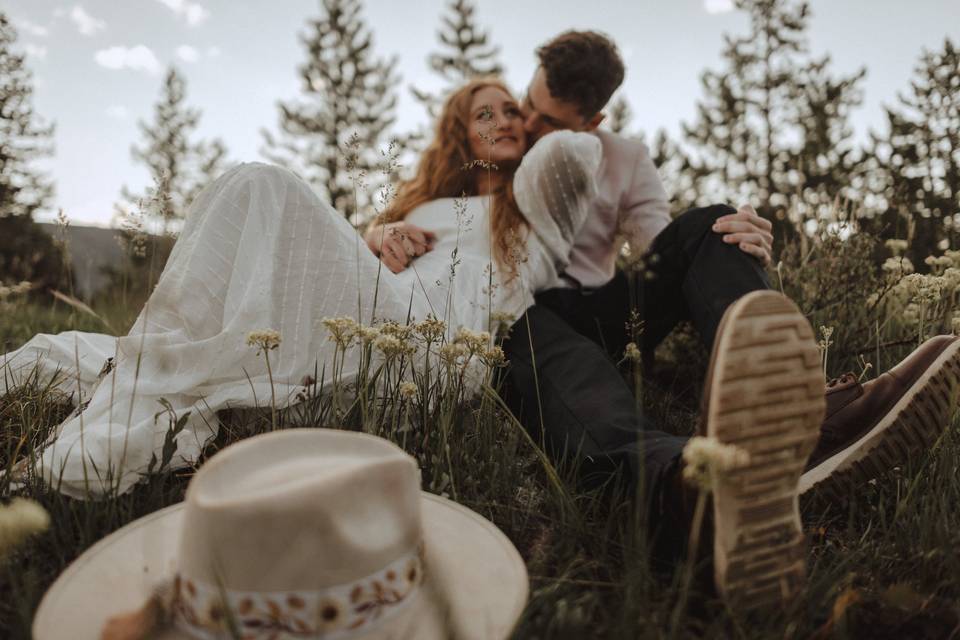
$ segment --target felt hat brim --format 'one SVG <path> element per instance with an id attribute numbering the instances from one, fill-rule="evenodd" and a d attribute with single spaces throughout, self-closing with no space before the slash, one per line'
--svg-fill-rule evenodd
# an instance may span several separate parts
<path id="1" fill-rule="evenodd" d="M 383 623 L 351 638 L 364 640 L 416 638 L 426 640 L 452 638 L 485 640 L 508 637 L 522 612 L 529 591 L 526 566 L 513 545 L 495 525 L 474 512 L 454 502 L 423 491 L 420 505 L 424 540 L 425 579 L 414 601 Z M 148 600 L 155 586 L 175 575 L 185 504 L 179 503 L 134 521 L 93 545 L 63 572 L 44 596 L 33 620 L 34 640 L 99 640 L 105 622 L 113 616 L 137 610 Z M 162 640 L 179 640 L 191 637 L 175 629 L 167 629 L 157 636 Z"/>

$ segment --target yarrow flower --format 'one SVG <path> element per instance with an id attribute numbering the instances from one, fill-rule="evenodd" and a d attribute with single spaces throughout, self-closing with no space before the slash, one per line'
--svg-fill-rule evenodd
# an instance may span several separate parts
<path id="1" fill-rule="evenodd" d="M 479 354 L 481 361 L 486 365 L 490 367 L 499 367 L 506 364 L 506 358 L 501 346 L 493 346 Z"/>
<path id="2" fill-rule="evenodd" d="M 254 346 L 258 348 L 258 351 L 268 351 L 273 350 L 279 347 L 281 343 L 281 334 L 275 330 L 271 329 L 265 329 L 263 330 L 248 332 L 246 339 L 247 346 Z"/>
<path id="3" fill-rule="evenodd" d="M 415 331 L 419 334 L 424 341 L 429 344 L 440 340 L 444 334 L 446 329 L 446 322 L 429 315 L 426 319 L 418 323 L 414 327 Z"/>
<path id="4" fill-rule="evenodd" d="M 479 332 L 475 332 L 465 327 L 460 327 L 455 335 L 453 342 L 456 344 L 461 344 L 465 345 L 471 355 L 482 353 L 487 349 L 490 343 L 491 339 L 489 332 L 483 331 Z"/>
<path id="5" fill-rule="evenodd" d="M 745 466 L 750 462 L 749 452 L 735 445 L 724 444 L 712 437 L 695 436 L 689 439 L 682 452 L 682 459 L 684 463 L 683 477 L 686 482 L 707 491 L 711 490 L 710 470 L 721 473 Z"/>
<path id="6" fill-rule="evenodd" d="M 350 317 L 345 316 L 343 317 L 324 317 L 321 321 L 331 334 L 328 337 L 329 340 L 336 343 L 339 348 L 346 348 L 353 341 L 358 325 L 356 321 Z"/>
<path id="7" fill-rule="evenodd" d="M 470 355 L 468 347 L 464 344 L 456 342 L 443 345 L 440 349 L 440 357 L 449 364 L 452 365 L 456 364 L 459 359 L 468 357 Z"/>
<path id="8" fill-rule="evenodd" d="M 895 256 L 899 256 L 901 254 L 906 250 L 908 246 L 908 241 L 901 239 L 889 239 L 885 241 L 885 246 L 890 249 Z"/>
<path id="9" fill-rule="evenodd" d="M 910 274 L 914 272 L 914 266 L 908 258 L 900 256 L 896 257 L 887 258 L 881 268 L 896 278 L 901 278 L 906 275 Z"/>
<path id="10" fill-rule="evenodd" d="M 635 342 L 630 342 L 626 345 L 625 352 L 625 357 L 629 360 L 635 362 L 639 362 L 641 359 L 641 352 Z"/>
<path id="11" fill-rule="evenodd" d="M 22 498 L 14 498 L 7 506 L 0 506 L 0 558 L 31 536 L 44 531 L 50 526 L 50 517 L 46 510 L 35 501 Z"/>
<path id="12" fill-rule="evenodd" d="M 394 336 L 381 333 L 373 342 L 373 346 L 387 357 L 392 358 L 397 356 L 404 352 L 404 345 L 399 339 Z"/>
<path id="13" fill-rule="evenodd" d="M 400 383 L 398 390 L 401 397 L 408 400 L 413 399 L 416 395 L 418 391 L 417 386 L 414 382 L 407 381 Z"/>

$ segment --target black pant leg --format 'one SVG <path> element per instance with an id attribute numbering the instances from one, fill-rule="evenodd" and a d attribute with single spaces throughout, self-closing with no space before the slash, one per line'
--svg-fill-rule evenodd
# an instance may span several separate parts
<path id="1" fill-rule="evenodd" d="M 514 325 L 504 347 L 509 363 L 503 384 L 503 392 L 509 406 L 535 438 L 542 439 L 548 451 L 555 458 L 576 456 L 583 477 L 587 482 L 608 480 L 611 474 L 621 470 L 632 484 L 642 477 L 647 495 L 659 495 L 664 477 L 674 469 L 686 439 L 655 430 L 636 410 L 633 394 L 605 353 L 592 341 L 578 333 L 562 318 L 542 305 L 534 305 Z"/>
<path id="2" fill-rule="evenodd" d="M 644 350 L 651 350 L 664 339 L 680 320 L 691 320 L 708 351 L 712 346 L 719 323 L 728 306 L 742 296 L 752 291 L 770 288 L 770 283 L 761 261 L 739 249 L 737 245 L 724 242 L 723 235 L 711 229 L 717 218 L 737 211 L 726 205 L 714 205 L 690 210 L 675 218 L 654 240 L 643 259 L 647 271 L 637 274 L 638 297 L 645 323 Z"/>

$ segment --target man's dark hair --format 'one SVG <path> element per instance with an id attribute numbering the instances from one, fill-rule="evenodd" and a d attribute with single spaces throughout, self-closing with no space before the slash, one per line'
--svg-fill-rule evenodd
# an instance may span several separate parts
<path id="1" fill-rule="evenodd" d="M 606 35 L 593 31 L 567 31 L 557 36 L 537 49 L 536 53 L 545 72 L 547 86 L 553 98 L 576 105 L 584 119 L 590 118 L 605 106 L 613 93 L 622 83 L 624 76 L 624 64 L 616 46 Z"/>

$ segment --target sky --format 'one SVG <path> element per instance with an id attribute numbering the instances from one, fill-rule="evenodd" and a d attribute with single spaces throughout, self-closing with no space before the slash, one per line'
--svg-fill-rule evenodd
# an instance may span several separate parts
<path id="1" fill-rule="evenodd" d="M 321 14 L 318 0 L 0 0 L 0 8 L 14 21 L 35 82 L 34 107 L 42 117 L 56 124 L 54 157 L 42 163 L 57 186 L 50 208 L 36 217 L 50 220 L 61 207 L 72 223 L 110 226 L 123 184 L 138 192 L 150 181 L 146 169 L 131 161 L 130 146 L 141 143 L 137 120 L 150 120 L 166 67 L 175 63 L 187 80 L 187 103 L 203 112 L 196 136 L 222 138 L 232 161 L 262 161 L 262 128 L 277 129 L 277 102 L 299 95 L 297 68 L 306 58 L 300 38 L 309 20 Z M 475 0 L 477 20 L 498 47 L 508 83 L 521 95 L 535 69 L 534 47 L 566 29 L 597 29 L 610 35 L 621 48 L 628 72 L 621 91 L 634 111 L 633 128 L 652 133 L 661 128 L 677 138 L 683 122 L 692 122 L 700 91 L 699 76 L 705 68 L 720 68 L 724 33 L 744 34 L 748 21 L 726 0 Z M 834 73 L 850 73 L 867 66 L 863 104 L 851 118 L 858 139 L 883 126 L 883 105 L 895 104 L 897 93 L 906 90 L 922 48 L 939 49 L 946 37 L 960 43 L 960 0 L 811 0 L 810 52 L 832 55 Z M 426 112 L 410 95 L 409 86 L 436 91 L 444 82 L 427 68 L 427 54 L 438 49 L 436 33 L 448 0 L 366 0 L 361 14 L 373 33 L 377 56 L 398 56 L 401 81 L 396 131 L 412 131 L 427 122 Z"/>

